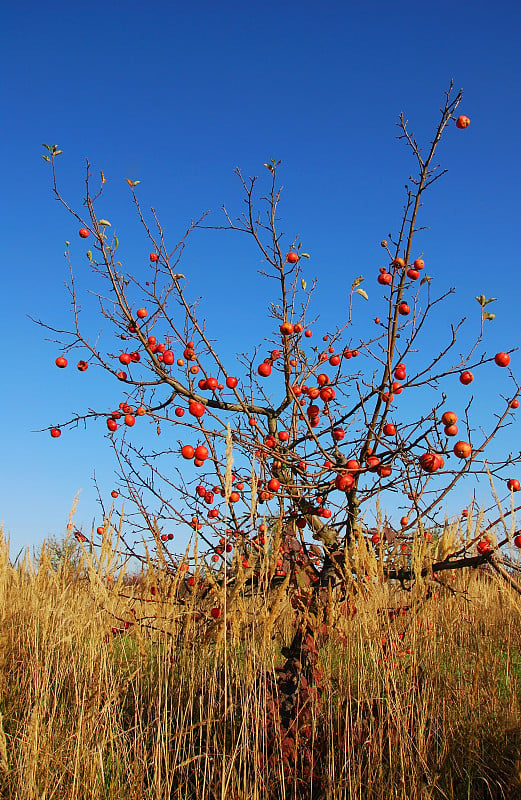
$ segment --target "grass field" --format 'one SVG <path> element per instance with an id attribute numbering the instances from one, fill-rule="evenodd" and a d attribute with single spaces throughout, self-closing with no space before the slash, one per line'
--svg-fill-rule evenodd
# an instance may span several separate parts
<path id="1" fill-rule="evenodd" d="M 508 586 L 483 573 L 448 575 L 429 595 L 426 583 L 408 592 L 372 581 L 354 588 L 349 604 L 335 605 L 318 637 L 320 697 L 309 690 L 306 722 L 297 731 L 294 750 L 276 727 L 273 687 L 284 658 L 281 649 L 291 641 L 296 613 L 280 590 L 278 596 L 249 593 L 247 583 L 229 599 L 219 620 L 209 613 L 219 589 L 201 605 L 183 604 L 169 598 L 164 576 L 147 574 L 139 585 L 131 587 L 106 579 L 107 562 L 77 567 L 64 561 L 55 572 L 44 555 L 36 567 L 28 558 L 12 567 L 6 542 L 2 539 L 0 561 L 0 797 L 10 800 L 123 800 L 211 798 L 353 798 L 381 800 L 521 798 L 521 601 Z"/>

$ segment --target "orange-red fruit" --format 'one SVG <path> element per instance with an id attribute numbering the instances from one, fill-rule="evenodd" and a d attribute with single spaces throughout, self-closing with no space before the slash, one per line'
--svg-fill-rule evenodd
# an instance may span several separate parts
<path id="1" fill-rule="evenodd" d="M 507 482 L 507 488 L 511 491 L 519 491 L 521 488 L 521 484 L 519 480 L 517 479 L 509 479 Z"/>
<path id="2" fill-rule="evenodd" d="M 510 357 L 508 353 L 504 352 L 496 353 L 494 360 L 496 364 L 501 367 L 505 367 L 509 365 L 510 361 Z"/>
<path id="3" fill-rule="evenodd" d="M 54 438 L 59 438 L 61 435 L 61 430 L 58 428 L 51 428 L 50 433 L 51 437 Z"/>
<path id="4" fill-rule="evenodd" d="M 280 331 L 283 336 L 287 336 L 293 334 L 294 330 L 294 328 L 293 324 L 288 322 L 284 322 L 280 327 Z"/>
<path id="5" fill-rule="evenodd" d="M 79 231 L 79 236 L 82 238 L 87 238 L 89 235 L 89 230 L 85 228 L 81 228 Z"/>
<path id="6" fill-rule="evenodd" d="M 119 492 L 116 490 L 112 490 L 111 492 L 111 496 L 114 500 L 115 499 L 119 496 Z"/>
<path id="7" fill-rule="evenodd" d="M 203 416 L 205 411 L 205 407 L 202 403 L 195 401 L 190 401 L 188 410 L 190 414 L 194 416 L 199 418 Z"/>
<path id="8" fill-rule="evenodd" d="M 425 472 L 432 473 L 436 471 L 441 468 L 443 461 L 438 454 L 430 452 L 421 455 L 419 461 L 420 466 Z"/>
<path id="9" fill-rule="evenodd" d="M 460 458 L 465 459 L 469 458 L 472 452 L 472 448 L 470 444 L 464 441 L 458 441 L 455 445 L 453 449 L 454 454 Z"/>
<path id="10" fill-rule="evenodd" d="M 286 257 L 286 261 L 293 264 L 297 262 L 299 259 L 299 257 L 297 253 L 293 251 L 291 251 L 287 253 Z"/>
<path id="11" fill-rule="evenodd" d="M 521 534 L 520 536 L 519 534 L 514 537 L 514 543 L 516 547 L 521 548 Z"/>
<path id="12" fill-rule="evenodd" d="M 462 115 L 457 118 L 456 123 L 456 127 L 460 129 L 464 129 L 468 127 L 470 124 L 470 119 L 466 116 Z"/>
<path id="13" fill-rule="evenodd" d="M 66 358 L 62 356 L 61 356 L 57 358 L 55 362 L 57 367 L 61 368 L 65 368 L 67 366 L 68 362 Z"/>
<path id="14" fill-rule="evenodd" d="M 393 262 L 393 265 L 397 267 L 405 267 L 405 260 L 402 258 L 395 258 Z"/>
<path id="15" fill-rule="evenodd" d="M 153 262 L 157 262 L 159 257 L 157 253 L 153 252 L 151 253 L 150 254 L 150 261 Z"/>
<path id="16" fill-rule="evenodd" d="M 136 313 L 137 317 L 141 319 L 145 318 L 147 316 L 147 312 L 148 313 L 146 308 L 139 308 Z"/>
<path id="17" fill-rule="evenodd" d="M 457 422 L 457 416 L 455 412 L 447 411 L 448 412 L 444 412 L 441 419 L 442 423 L 446 426 L 453 425 Z"/>
<path id="18" fill-rule="evenodd" d="M 114 432 L 117 430 L 117 423 L 114 419 L 110 418 L 108 418 L 106 423 L 109 430 L 109 431 Z"/>
<path id="19" fill-rule="evenodd" d="M 182 457 L 188 460 L 192 459 L 194 456 L 195 451 L 192 445 L 184 445 L 181 450 Z"/>
<path id="20" fill-rule="evenodd" d="M 82 360 L 81 359 L 78 363 L 77 367 L 79 371 L 86 371 L 88 368 L 88 364 L 86 361 Z"/>
<path id="21" fill-rule="evenodd" d="M 386 240 L 382 240 L 381 243 L 381 247 L 386 248 L 387 246 L 387 242 Z"/>
<path id="22" fill-rule="evenodd" d="M 413 266 L 416 270 L 420 270 L 424 268 L 425 264 L 423 259 L 416 259 L 413 264 Z"/>
<path id="23" fill-rule="evenodd" d="M 376 471 L 380 463 L 380 459 L 376 456 L 370 456 L 368 457 L 366 462 L 367 466 L 370 471 Z"/>
<path id="24" fill-rule="evenodd" d="M 409 524 L 409 519 L 407 516 L 403 516 L 400 520 L 400 523 L 403 528 Z"/>
<path id="25" fill-rule="evenodd" d="M 340 474 L 336 476 L 335 482 L 335 486 L 338 490 L 346 492 L 352 488 L 354 484 L 354 478 L 351 474 L 347 473 L 348 474 Z"/>
<path id="26" fill-rule="evenodd" d="M 452 424 L 450 425 L 446 425 L 444 429 L 445 434 L 448 436 L 456 436 L 459 430 L 458 426 L 456 424 Z"/>
<path id="27" fill-rule="evenodd" d="M 399 314 L 402 315 L 408 315 L 410 312 L 410 306 L 405 302 L 401 302 L 398 307 Z"/>
<path id="28" fill-rule="evenodd" d="M 510 407 L 516 409 L 519 407 L 519 400 L 516 398 L 514 398 L 510 403 Z"/>
<path id="29" fill-rule="evenodd" d="M 199 445 L 199 446 L 195 448 L 194 454 L 196 459 L 203 461 L 208 458 L 209 453 L 207 448 L 203 445 Z"/>
<path id="30" fill-rule="evenodd" d="M 393 423 L 388 423 L 384 425 L 383 430 L 384 435 L 388 436 L 392 436 L 396 435 L 397 431 L 396 427 Z"/>
<path id="31" fill-rule="evenodd" d="M 220 607 L 215 607 L 211 609 L 210 613 L 212 618 L 214 619 L 218 619 L 222 616 L 222 611 Z"/>
<path id="32" fill-rule="evenodd" d="M 234 389 L 238 384 L 238 380 L 236 377 L 230 376 L 226 378 L 226 384 L 227 388 Z"/>
<path id="33" fill-rule="evenodd" d="M 465 371 L 460 374 L 460 379 L 459 377 L 460 382 L 464 385 L 468 385 L 473 381 L 474 377 L 471 371 Z"/>
<path id="34" fill-rule="evenodd" d="M 263 377 L 267 377 L 271 374 L 272 370 L 272 366 L 268 362 L 264 362 L 259 365 L 258 370 L 258 374 Z"/>
<path id="35" fill-rule="evenodd" d="M 132 427 L 135 423 L 135 417 L 131 414 L 126 414 L 124 418 L 124 422 L 127 426 Z"/>
<path id="36" fill-rule="evenodd" d="M 492 548 L 490 539 L 488 537 L 484 537 L 483 540 L 479 541 L 477 545 L 477 550 L 480 555 L 491 552 Z"/>
<path id="37" fill-rule="evenodd" d="M 272 478 L 268 483 L 268 487 L 269 491 L 274 492 L 275 492 L 279 491 L 280 487 L 280 481 L 276 478 Z"/>

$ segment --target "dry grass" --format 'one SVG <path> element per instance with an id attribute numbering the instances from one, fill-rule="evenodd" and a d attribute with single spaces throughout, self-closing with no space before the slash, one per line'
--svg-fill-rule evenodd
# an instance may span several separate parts
<path id="1" fill-rule="evenodd" d="M 456 594 L 440 585 L 428 600 L 423 586 L 409 594 L 370 582 L 356 595 L 357 614 L 350 620 L 350 608 L 331 615 L 330 634 L 320 651 L 324 678 L 322 704 L 313 715 L 311 729 L 298 744 L 316 753 L 316 772 L 321 775 L 308 792 L 281 768 L 281 760 L 269 758 L 282 744 L 268 742 L 269 679 L 282 660 L 280 648 L 291 639 L 294 613 L 289 605 L 274 597 L 247 597 L 244 587 L 227 601 L 225 620 L 194 619 L 195 609 L 172 602 L 160 575 L 147 575 L 142 586 L 129 589 L 108 583 L 104 576 L 113 566 L 109 542 L 99 563 L 90 562 L 86 579 L 65 563 L 56 574 L 43 556 L 37 570 L 28 559 L 15 567 L 10 565 L 7 545 L 2 539 L 0 555 L 0 794 L 5 800 L 105 800 L 262 798 L 305 797 L 422 800 L 441 798 L 477 800 L 521 797 L 519 773 L 521 766 L 521 603 L 509 588 L 477 573 L 448 580 Z M 125 633 L 107 636 L 112 626 L 124 628 L 122 620 L 133 621 L 132 606 L 142 624 L 129 624 Z M 413 605 L 406 613 L 389 614 L 389 609 Z M 149 593 L 152 583 L 159 588 L 155 597 Z"/>

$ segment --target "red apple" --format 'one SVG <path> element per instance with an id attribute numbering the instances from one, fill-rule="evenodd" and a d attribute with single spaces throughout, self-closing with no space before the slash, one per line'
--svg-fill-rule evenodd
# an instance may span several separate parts
<path id="1" fill-rule="evenodd" d="M 89 236 L 89 230 L 86 228 L 80 228 L 78 233 L 80 237 L 85 239 L 86 238 Z"/>
<path id="2" fill-rule="evenodd" d="M 50 429 L 50 434 L 52 438 L 59 438 L 61 435 L 61 430 L 58 428 L 54 427 Z"/>
<path id="3" fill-rule="evenodd" d="M 68 362 L 66 358 L 62 356 L 61 356 L 57 358 L 55 362 L 57 367 L 62 368 L 68 367 L 67 366 Z"/>
<path id="4" fill-rule="evenodd" d="M 510 361 L 510 357 L 508 353 L 504 352 L 500 352 L 495 355 L 494 360 L 496 364 L 501 367 L 505 367 L 509 365 Z"/>

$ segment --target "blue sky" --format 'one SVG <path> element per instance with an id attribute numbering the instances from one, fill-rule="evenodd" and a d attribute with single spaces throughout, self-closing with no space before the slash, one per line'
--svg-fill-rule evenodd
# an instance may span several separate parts
<path id="1" fill-rule="evenodd" d="M 451 130 L 438 154 L 450 173 L 427 195 L 422 220 L 431 227 L 421 241 L 440 287 L 455 286 L 458 292 L 439 316 L 440 331 L 454 318 L 478 313 L 474 295 L 497 296 L 496 319 L 488 330 L 487 348 L 491 353 L 519 345 L 519 132 L 521 125 L 520 5 L 515 2 L 439 2 L 433 5 L 408 2 L 167 3 L 13 4 L 4 14 L 1 33 L 1 106 L 4 113 L 1 210 L 3 311 L 1 421 L 3 450 L 0 512 L 14 552 L 51 534 L 63 534 L 74 495 L 82 489 L 76 522 L 86 530 L 99 516 L 92 473 L 106 495 L 112 486 L 113 460 L 101 429 L 71 432 L 56 442 L 36 431 L 94 403 L 106 384 L 54 368 L 56 348 L 27 316 L 39 317 L 58 327 L 68 320 L 64 241 L 72 241 L 72 257 L 81 281 L 85 248 L 78 242 L 77 228 L 52 198 L 49 169 L 40 158 L 42 142 L 58 143 L 64 152 L 59 163 L 60 185 L 73 206 L 82 202 L 85 157 L 108 176 L 106 214 L 116 222 L 128 261 L 145 245 L 134 216 L 124 178 L 140 179 L 143 204 L 155 206 L 172 242 L 177 241 L 192 217 L 211 209 L 215 221 L 222 204 L 240 210 L 241 194 L 233 170 L 238 164 L 246 175 L 262 174 L 262 165 L 270 156 L 282 160 L 284 191 L 281 214 L 289 242 L 297 233 L 312 256 L 308 276 L 321 279 L 315 306 L 324 322 L 342 317 L 351 278 L 364 273 L 376 304 L 374 275 L 381 262 L 380 239 L 399 224 L 405 183 L 413 165 L 406 148 L 395 140 L 397 115 L 403 110 L 420 142 L 430 137 L 450 77 L 465 91 L 461 110 L 473 121 L 466 132 Z M 184 261 L 209 325 L 213 325 L 225 354 L 249 349 L 269 333 L 257 274 L 258 258 L 250 245 L 227 234 L 197 233 Z M 504 377 L 489 369 L 474 401 L 478 414 L 490 414 L 489 389 L 501 391 Z M 515 427 L 509 429 L 505 447 L 516 447 Z M 361 311 L 369 321 L 377 306 Z M 517 353 L 511 361 L 515 372 L 521 364 Z M 467 502 L 463 489 L 453 503 Z"/>

